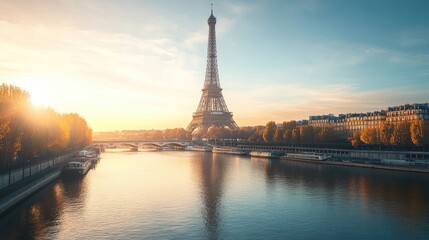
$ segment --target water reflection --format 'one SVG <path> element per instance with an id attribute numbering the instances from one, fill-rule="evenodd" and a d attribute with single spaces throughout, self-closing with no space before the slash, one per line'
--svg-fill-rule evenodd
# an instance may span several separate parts
<path id="1" fill-rule="evenodd" d="M 86 197 L 87 185 L 88 179 L 86 178 L 90 176 L 85 176 L 85 178 L 79 177 L 78 178 L 74 177 L 64 177 L 62 178 L 63 186 L 62 192 L 64 196 L 68 203 L 72 205 L 74 209 L 74 211 L 78 211 L 78 215 L 82 210 L 86 201 Z"/>
<path id="2" fill-rule="evenodd" d="M 316 193 L 326 201 L 330 202 L 334 201 L 340 194 L 342 200 L 350 202 L 359 201 L 363 208 L 367 208 L 369 204 L 380 206 L 380 211 L 384 213 L 398 215 L 413 221 L 417 221 L 428 217 L 429 211 L 429 177 L 425 174 L 420 174 L 359 168 L 353 168 L 333 166 L 328 166 L 279 160 L 269 160 L 271 162 L 259 165 L 265 174 L 265 179 L 268 186 L 274 186 L 277 184 L 281 184 L 286 188 L 304 189 Z"/>
<path id="3" fill-rule="evenodd" d="M 228 165 L 222 157 L 222 155 L 213 155 L 210 153 L 202 153 L 196 155 L 193 161 L 193 168 L 198 182 L 199 182 L 201 198 L 203 202 L 203 207 L 202 212 L 204 220 L 205 229 L 204 234 L 205 234 L 204 239 L 218 239 L 221 226 L 221 213 L 222 207 L 221 203 L 224 183 L 224 179 L 226 174 Z"/>
<path id="4" fill-rule="evenodd" d="M 63 224 L 62 220 L 64 213 L 63 209 L 66 204 L 77 201 L 81 204 L 83 204 L 85 200 L 83 198 L 86 187 L 82 184 L 82 180 L 74 181 L 76 180 L 61 179 L 44 188 L 35 194 L 29 199 L 20 204 L 18 208 L 12 210 L 0 219 L 0 239 L 55 239 L 58 232 L 58 228 Z"/>
<path id="5" fill-rule="evenodd" d="M 150 153 L 130 153 L 106 154 L 98 169 L 89 172 L 83 179 L 60 179 L 43 189 L 0 219 L 0 239 L 79 239 L 82 235 L 89 239 L 169 239 L 173 238 L 184 239 L 260 238 L 267 236 L 280 239 L 297 238 L 339 238 L 346 233 L 356 239 L 368 239 L 365 233 L 373 231 L 378 236 L 385 236 L 389 239 L 399 239 L 410 234 L 416 239 L 429 234 L 429 175 L 367 169 L 330 166 L 278 160 L 272 160 L 198 152 Z M 399 236 L 387 234 L 399 231 Z"/>
<path id="6" fill-rule="evenodd" d="M 46 239 L 46 228 L 54 226 L 59 218 L 61 209 L 61 203 L 57 198 L 55 194 L 52 194 L 52 188 L 47 190 L 45 189 L 35 195 L 30 201 L 28 200 L 23 203 L 24 207 L 13 210 L 0 220 L 0 236 L 4 239 Z M 54 186 L 58 187 L 59 183 Z"/>

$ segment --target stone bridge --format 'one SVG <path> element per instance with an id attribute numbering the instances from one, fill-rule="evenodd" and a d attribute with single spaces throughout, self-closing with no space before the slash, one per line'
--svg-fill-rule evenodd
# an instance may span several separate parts
<path id="1" fill-rule="evenodd" d="M 108 139 L 104 140 L 94 140 L 91 146 L 95 147 L 108 148 L 114 148 L 122 146 L 139 148 L 150 147 L 158 147 L 156 148 L 165 147 L 185 147 L 191 145 L 192 145 L 190 140 L 188 141 L 175 140 L 161 141 L 154 141 L 139 139 Z"/>

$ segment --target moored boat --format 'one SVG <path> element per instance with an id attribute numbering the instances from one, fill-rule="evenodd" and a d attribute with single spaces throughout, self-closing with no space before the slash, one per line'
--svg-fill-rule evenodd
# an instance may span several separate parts
<path id="1" fill-rule="evenodd" d="M 304 153 L 286 153 L 283 157 L 282 155 L 281 159 L 300 160 L 307 160 L 320 161 L 324 161 L 330 158 L 331 157 L 325 154 L 313 153 L 302 152 Z"/>
<path id="2" fill-rule="evenodd" d="M 268 158 L 277 158 L 281 156 L 281 154 L 277 152 L 261 151 L 253 151 L 248 154 L 253 157 Z"/>
<path id="3" fill-rule="evenodd" d="M 87 173 L 91 166 L 92 165 L 91 160 L 87 159 L 79 159 L 77 160 L 68 162 L 67 166 L 63 169 L 63 173 L 67 175 L 84 175 Z"/>
<path id="4" fill-rule="evenodd" d="M 99 162 L 101 158 L 99 152 L 94 149 L 86 149 L 81 151 L 80 150 L 79 155 L 78 162 L 83 162 L 88 161 L 95 165 Z"/>
<path id="5" fill-rule="evenodd" d="M 190 151 L 196 151 L 209 152 L 213 150 L 209 147 L 207 146 L 200 146 L 197 145 L 193 146 L 188 146 L 184 149 Z"/>
<path id="6" fill-rule="evenodd" d="M 234 147 L 213 147 L 212 153 L 222 153 L 238 155 L 243 155 L 247 153 L 247 152 L 238 148 Z"/>

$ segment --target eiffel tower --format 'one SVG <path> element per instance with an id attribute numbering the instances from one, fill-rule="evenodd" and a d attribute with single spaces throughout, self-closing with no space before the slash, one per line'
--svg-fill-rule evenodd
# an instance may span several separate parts
<path id="1" fill-rule="evenodd" d="M 192 132 L 198 128 L 200 132 L 205 133 L 211 126 L 221 127 L 225 126 L 233 130 L 238 130 L 239 128 L 233 119 L 233 115 L 228 109 L 222 94 L 222 88 L 220 87 L 218 71 L 216 48 L 216 42 L 215 29 L 216 19 L 213 14 L 213 9 L 211 9 L 211 16 L 208 18 L 209 32 L 207 58 L 207 64 L 203 91 L 197 110 L 193 114 L 193 118 L 187 128 L 188 131 Z"/>

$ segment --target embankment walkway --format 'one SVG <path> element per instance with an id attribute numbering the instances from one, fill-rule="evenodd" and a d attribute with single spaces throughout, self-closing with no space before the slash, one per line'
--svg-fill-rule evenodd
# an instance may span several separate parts
<path id="1" fill-rule="evenodd" d="M 0 216 L 14 206 L 28 197 L 60 176 L 63 166 L 72 158 L 78 154 L 78 151 L 73 151 L 52 159 L 11 171 L 0 175 Z"/>

